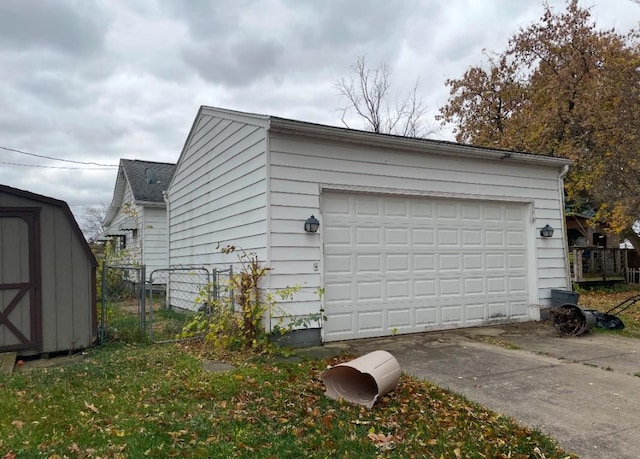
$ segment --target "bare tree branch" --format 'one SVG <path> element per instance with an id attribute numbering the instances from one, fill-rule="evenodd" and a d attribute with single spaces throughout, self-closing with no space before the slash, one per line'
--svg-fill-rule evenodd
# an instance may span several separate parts
<path id="1" fill-rule="evenodd" d="M 345 105 L 341 108 L 341 121 L 345 127 L 351 128 L 347 118 L 350 113 L 354 113 L 365 123 L 365 129 L 373 132 L 395 134 L 405 136 L 420 137 L 431 133 L 433 129 L 427 130 L 423 119 L 426 111 L 422 98 L 418 96 L 419 79 L 417 79 L 413 89 L 402 99 L 391 106 L 390 100 L 391 76 L 391 71 L 388 65 L 383 63 L 374 69 L 368 68 L 365 56 L 358 56 L 351 68 L 352 74 L 348 79 L 343 77 L 336 81 L 336 88 L 339 92 L 339 96 L 345 101 Z"/>
<path id="2" fill-rule="evenodd" d="M 83 210 L 82 221 L 80 225 L 85 238 L 90 241 L 95 241 L 100 234 L 106 229 L 103 223 L 108 210 L 106 205 L 102 204 L 101 206 L 93 207 L 84 207 Z"/>

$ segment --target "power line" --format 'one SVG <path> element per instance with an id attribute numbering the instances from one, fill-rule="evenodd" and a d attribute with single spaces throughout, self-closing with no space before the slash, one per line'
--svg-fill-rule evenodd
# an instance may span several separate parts
<path id="1" fill-rule="evenodd" d="M 106 167 L 118 167 L 118 165 L 106 164 L 102 164 L 94 162 L 88 162 L 72 160 L 64 159 L 43 155 L 28 152 L 6 147 L 0 145 L 0 149 L 17 153 L 35 157 L 52 160 L 71 163 L 87 165 Z M 16 165 L 21 165 L 19 164 L 13 164 Z"/>
<path id="2" fill-rule="evenodd" d="M 112 170 L 112 168 L 117 166 L 106 165 L 103 167 L 83 167 L 61 166 L 54 166 L 40 165 L 26 164 L 16 163 L 10 162 L 0 161 L 0 164 L 25 167 L 31 167 L 49 169 L 54 169 L 77 170 Z"/>

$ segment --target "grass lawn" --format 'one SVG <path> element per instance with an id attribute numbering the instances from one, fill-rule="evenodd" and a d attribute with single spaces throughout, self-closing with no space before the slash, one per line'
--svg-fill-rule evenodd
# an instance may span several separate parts
<path id="1" fill-rule="evenodd" d="M 621 285 L 617 288 L 611 289 L 580 290 L 580 297 L 578 302 L 581 307 L 588 309 L 593 309 L 604 312 L 621 303 L 632 296 L 640 294 L 640 286 L 636 285 Z M 640 338 L 640 302 L 632 305 L 625 311 L 617 315 L 624 323 L 626 327 L 622 330 L 606 331 L 596 328 L 592 329 L 597 332 L 602 332 L 613 333 L 635 338 Z"/>
<path id="2" fill-rule="evenodd" d="M 88 355 L 65 367 L 21 371 L 0 380 L 0 458 L 142 458 L 146 457 L 217 458 L 237 457 L 266 458 L 344 457 L 547 458 L 566 457 L 549 438 L 426 382 L 403 375 L 395 391 L 382 398 L 371 410 L 328 399 L 318 375 L 331 361 L 315 360 L 279 363 L 269 359 L 251 359 L 228 373 L 205 372 L 194 348 L 172 344 L 154 345 L 113 343 L 90 351 Z"/>
<path id="3" fill-rule="evenodd" d="M 217 373 L 206 372 L 202 364 L 209 352 L 198 342 L 175 344 L 150 344 L 148 337 L 138 331 L 139 320 L 134 305 L 125 302 L 109 306 L 107 318 L 109 343 L 67 360 L 69 364 L 25 371 L 26 366 L 10 376 L 0 376 L 0 459 L 33 458 L 232 458 L 304 458 L 317 457 L 374 458 L 568 458 L 552 439 L 427 382 L 403 374 L 395 391 L 383 397 L 370 409 L 329 399 L 325 396 L 320 374 L 326 367 L 351 358 L 297 361 L 263 356 L 237 354 L 224 356 L 235 363 L 235 369 Z M 154 336 L 173 338 L 186 319 L 160 309 L 154 317 Z M 583 295 L 582 299 L 592 298 L 595 303 L 597 296 Z"/>

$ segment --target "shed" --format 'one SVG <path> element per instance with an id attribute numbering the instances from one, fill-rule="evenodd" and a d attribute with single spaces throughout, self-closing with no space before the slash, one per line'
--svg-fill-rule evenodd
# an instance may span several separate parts
<path id="1" fill-rule="evenodd" d="M 28 355 L 75 350 L 91 346 L 97 333 L 96 305 L 96 272 L 97 262 L 66 202 L 26 191 L 0 185 L 0 352 L 15 351 L 22 355 Z"/>
<path id="2" fill-rule="evenodd" d="M 113 197 L 103 223 L 105 230 L 102 237 L 116 240 L 116 249 L 121 253 L 122 261 L 127 263 L 145 265 L 147 280 L 152 276 L 154 270 L 168 268 L 168 246 L 166 205 L 163 194 L 168 187 L 175 170 L 176 164 L 137 160 L 121 159 L 115 183 Z"/>
<path id="3" fill-rule="evenodd" d="M 594 216 L 575 212 L 566 212 L 565 216 L 566 220 L 567 239 L 569 247 L 597 247 L 611 249 L 617 249 L 620 247 L 621 237 L 598 223 L 594 225 L 592 222 Z"/>
<path id="4" fill-rule="evenodd" d="M 571 162 L 560 158 L 484 148 L 450 142 L 387 135 L 203 106 L 198 112 L 181 153 L 169 191 L 170 264 L 209 264 L 225 267 L 235 259 L 216 250 L 217 245 L 232 244 L 254 253 L 271 269 L 264 283 L 265 290 L 300 285 L 302 290 L 285 307 L 286 315 L 301 317 L 323 311 L 327 320 L 303 332 L 310 340 L 332 341 L 540 319 L 540 308 L 550 304 L 551 290 L 570 287 L 563 210 L 563 179 Z M 318 232 L 305 232 L 303 223 L 313 215 L 321 223 Z M 556 231 L 549 237 L 543 237 L 540 229 L 550 224 Z"/>

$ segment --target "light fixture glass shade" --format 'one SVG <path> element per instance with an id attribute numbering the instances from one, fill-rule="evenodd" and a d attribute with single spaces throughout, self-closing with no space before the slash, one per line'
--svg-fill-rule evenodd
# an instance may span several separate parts
<path id="1" fill-rule="evenodd" d="M 312 215 L 305 221 L 304 228 L 305 231 L 310 233 L 314 233 L 318 231 L 320 224 L 319 220 Z"/>
<path id="2" fill-rule="evenodd" d="M 554 229 L 548 224 L 540 230 L 540 235 L 547 238 L 552 237 L 554 233 Z"/>

